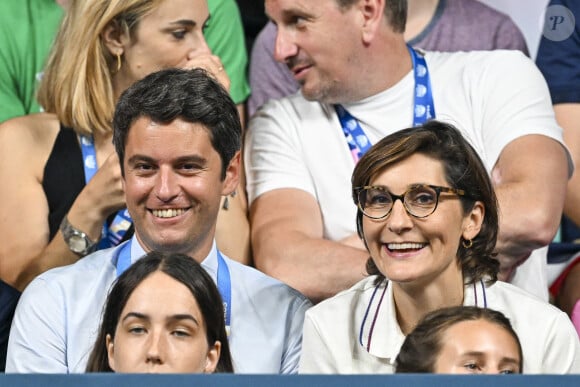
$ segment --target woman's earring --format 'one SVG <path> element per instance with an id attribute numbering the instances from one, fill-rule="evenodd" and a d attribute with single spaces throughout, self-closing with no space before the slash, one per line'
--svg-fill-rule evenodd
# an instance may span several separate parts
<path id="1" fill-rule="evenodd" d="M 473 246 L 473 242 L 472 239 L 468 239 L 470 240 L 463 240 L 462 243 L 463 247 L 467 249 L 471 248 Z"/>
<path id="2" fill-rule="evenodd" d="M 117 61 L 117 65 L 116 72 L 117 74 L 120 70 L 122 65 L 121 57 L 121 54 L 119 53 L 117 53 L 116 55 Z"/>

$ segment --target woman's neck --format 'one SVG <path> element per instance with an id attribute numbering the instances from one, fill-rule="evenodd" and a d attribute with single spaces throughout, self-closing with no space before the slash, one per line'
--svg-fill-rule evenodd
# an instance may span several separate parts
<path id="1" fill-rule="evenodd" d="M 439 0 L 408 0 L 408 8 L 406 26 L 404 34 L 405 41 L 411 40 L 421 33 L 425 29 L 432 19 L 438 6 Z"/>
<path id="2" fill-rule="evenodd" d="M 98 132 L 93 133 L 93 139 L 95 147 L 96 153 L 97 163 L 99 167 L 102 166 L 106 159 L 115 151 L 112 141 L 112 130 L 106 133 Z"/>
<path id="3" fill-rule="evenodd" d="M 93 136 L 93 140 L 97 148 L 104 147 L 110 148 L 108 147 L 113 144 L 112 143 L 112 130 L 105 133 L 101 131 L 94 131 Z"/>
<path id="4" fill-rule="evenodd" d="M 397 320 L 402 332 L 406 335 L 410 333 L 421 319 L 428 313 L 441 308 L 455 306 L 463 305 L 464 289 L 463 279 L 459 271 L 459 275 L 449 278 L 444 281 L 433 282 L 426 284 L 413 284 L 393 283 L 393 294 L 397 316 Z"/>

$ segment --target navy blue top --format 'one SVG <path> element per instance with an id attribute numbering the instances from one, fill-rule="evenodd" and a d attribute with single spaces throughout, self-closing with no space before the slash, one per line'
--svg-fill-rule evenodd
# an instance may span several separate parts
<path id="1" fill-rule="evenodd" d="M 1 280 L 0 281 L 0 372 L 4 372 L 5 368 L 7 348 L 11 322 L 13 317 L 17 302 L 20 296 L 20 292 L 14 288 L 13 288 Z"/>
<path id="2" fill-rule="evenodd" d="M 551 0 L 548 7 L 555 5 L 563 6 L 570 10 L 574 16 L 575 20 L 575 27 L 570 37 L 561 41 L 556 41 L 550 38 L 549 32 L 553 28 L 560 28 L 564 23 L 554 25 L 555 20 L 548 17 L 547 25 L 543 29 L 549 33 L 543 33 L 540 43 L 536 62 L 547 81 L 550 91 L 553 104 L 576 102 L 580 102 L 580 2 L 576 0 Z"/>
<path id="3" fill-rule="evenodd" d="M 555 29 L 569 27 L 573 21 L 553 18 L 559 16 L 570 18 L 565 14 L 556 14 L 552 12 L 548 15 L 540 43 L 536 62 L 547 81 L 553 104 L 570 103 L 580 103 L 580 0 L 551 0 L 548 5 L 548 10 L 555 5 L 566 7 L 574 15 L 574 30 L 568 38 L 558 41 L 550 38 L 552 33 L 558 33 Z M 564 216 L 561 225 L 561 242 L 572 242 L 580 238 L 580 229 L 570 220 Z M 550 251 L 549 258 L 553 255 Z"/>

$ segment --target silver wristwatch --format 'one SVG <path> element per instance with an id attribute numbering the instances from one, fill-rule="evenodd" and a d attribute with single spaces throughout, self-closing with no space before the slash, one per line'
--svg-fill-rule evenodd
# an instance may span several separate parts
<path id="1" fill-rule="evenodd" d="M 59 228 L 63 235 L 64 240 L 68 246 L 71 251 L 82 256 L 84 256 L 96 250 L 97 243 L 93 241 L 88 237 L 86 233 L 77 229 L 73 226 L 69 222 L 67 217 L 65 216 L 62 221 Z"/>

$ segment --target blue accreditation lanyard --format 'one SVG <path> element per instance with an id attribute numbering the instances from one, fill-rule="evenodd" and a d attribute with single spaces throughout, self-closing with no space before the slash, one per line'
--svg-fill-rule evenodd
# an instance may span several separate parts
<path id="1" fill-rule="evenodd" d="M 364 132 L 358 120 L 353 117 L 342 105 L 334 105 L 335 109 L 342 127 L 347 143 L 355 164 L 356 164 L 361 157 L 370 149 L 371 145 L 370 141 Z"/>
<path id="2" fill-rule="evenodd" d="M 226 331 L 228 338 L 230 337 L 231 329 L 231 282 L 229 269 L 224 259 L 219 250 L 217 250 L 218 267 L 217 278 L 217 284 L 218 290 L 222 298 L 224 310 L 225 325 Z"/>
<path id="3" fill-rule="evenodd" d="M 127 209 L 125 209 L 118 212 L 109 227 L 103 225 L 102 237 L 97 248 L 102 249 L 118 245 L 123 238 L 127 231 L 131 227 L 132 220 Z M 85 182 L 87 185 L 97 171 L 96 151 L 92 137 L 80 135 L 80 140 L 85 176 Z"/>
<path id="4" fill-rule="evenodd" d="M 435 117 L 435 110 L 432 93 L 428 68 L 424 57 L 418 54 L 412 47 L 407 45 L 412 61 L 414 77 L 414 97 L 413 120 L 413 126 L 418 126 Z M 358 120 L 351 115 L 342 105 L 334 105 L 353 159 L 356 164 L 361 157 L 369 150 L 372 144 L 364 132 Z"/>
<path id="5" fill-rule="evenodd" d="M 219 250 L 217 250 L 218 269 L 217 272 L 217 288 L 222 298 L 224 310 L 224 316 L 227 336 L 229 337 L 231 332 L 231 283 L 230 272 L 228 266 Z M 116 265 L 117 277 L 121 275 L 124 271 L 128 269 L 131 264 L 131 248 L 132 240 L 129 240 L 127 243 L 120 247 L 117 253 L 117 263 Z"/>
<path id="6" fill-rule="evenodd" d="M 425 58 L 417 53 L 411 46 L 407 45 L 412 61 L 414 71 L 414 80 L 415 84 L 414 93 L 413 126 L 418 126 L 434 118 L 435 116 L 435 109 L 433 99 L 429 73 Z"/>
<path id="7" fill-rule="evenodd" d="M 118 249 L 117 254 L 117 261 L 116 266 L 117 278 L 124 272 L 128 269 L 131 264 L 131 248 L 132 240 L 130 240 Z"/>
<path id="8" fill-rule="evenodd" d="M 388 284 L 388 280 L 384 279 L 385 285 L 378 300 L 378 303 L 374 311 L 374 317 L 369 318 L 371 307 L 381 285 L 383 281 L 376 285 L 366 309 L 359 331 L 359 344 L 368 352 L 370 352 L 371 343 L 380 308 L 387 290 Z M 481 290 L 482 288 L 483 308 L 487 308 L 487 300 L 485 286 L 482 280 L 480 280 Z M 475 306 L 479 307 L 476 282 L 473 286 Z M 367 335 L 366 343 L 364 342 L 365 336 L 364 332 L 368 322 Z"/>

